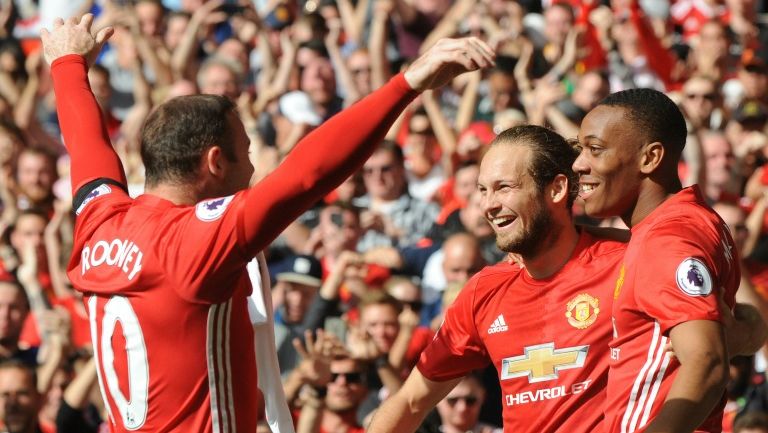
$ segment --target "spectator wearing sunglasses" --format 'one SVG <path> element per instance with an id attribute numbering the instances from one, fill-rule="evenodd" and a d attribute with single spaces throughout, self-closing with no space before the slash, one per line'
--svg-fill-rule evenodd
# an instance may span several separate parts
<path id="1" fill-rule="evenodd" d="M 480 409 L 485 399 L 485 391 L 480 376 L 476 373 L 471 373 L 459 382 L 453 390 L 441 401 L 436 406 L 442 422 L 440 429 L 442 433 L 501 433 L 500 428 L 479 422 Z"/>
<path id="2" fill-rule="evenodd" d="M 708 75 L 695 75 L 686 81 L 682 89 L 682 98 L 680 101 L 681 108 L 687 122 L 689 131 L 695 131 L 699 129 L 719 129 L 724 126 L 723 114 L 721 108 L 722 99 L 719 94 L 716 81 Z"/>
<path id="3" fill-rule="evenodd" d="M 368 387 L 364 372 L 364 365 L 361 361 L 350 358 L 334 359 L 330 365 L 330 381 L 327 387 L 327 393 L 325 399 L 325 409 L 322 416 L 319 433 L 345 431 L 349 433 L 363 432 L 364 430 L 357 421 L 357 411 L 368 391 Z"/>

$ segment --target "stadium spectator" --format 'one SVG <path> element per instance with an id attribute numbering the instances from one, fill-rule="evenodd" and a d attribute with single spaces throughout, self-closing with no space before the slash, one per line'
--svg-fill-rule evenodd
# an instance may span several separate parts
<path id="1" fill-rule="evenodd" d="M 16 183 L 19 193 L 17 198 L 19 209 L 35 208 L 47 212 L 53 210 L 53 186 L 57 176 L 55 159 L 51 154 L 43 149 L 26 147 L 22 150 L 18 156 L 16 168 Z"/>
<path id="2" fill-rule="evenodd" d="M 408 194 L 402 149 L 394 142 L 384 141 L 366 162 L 363 168 L 363 180 L 368 194 L 352 202 L 357 206 L 367 209 L 361 215 L 362 226 L 365 231 L 358 245 L 358 250 L 365 250 L 375 246 L 412 246 L 424 236 L 435 220 L 439 211 L 436 205 L 418 199 Z"/>
<path id="3" fill-rule="evenodd" d="M 480 408 L 484 402 L 486 394 L 482 380 L 478 374 L 472 373 L 461 380 L 436 407 L 442 421 L 441 430 L 446 433 L 457 433 L 471 431 L 479 433 L 501 433 L 502 429 L 479 422 Z"/>
<path id="4" fill-rule="evenodd" d="M 32 367 L 16 361 L 4 361 L 0 366 L 0 417 L 7 432 L 32 433 L 41 432 L 38 420 L 38 412 L 43 402 L 43 397 L 38 393 L 35 372 Z"/>
<path id="5" fill-rule="evenodd" d="M 0 284 L 0 360 L 16 359 L 21 361 L 28 365 L 33 366 L 37 366 L 37 352 L 36 348 L 31 348 L 23 349 L 18 346 L 19 339 L 24 321 L 29 313 L 29 306 L 24 289 L 19 283 L 8 281 L 2 281 Z"/>
<path id="6" fill-rule="evenodd" d="M 273 289 L 273 296 L 278 297 L 282 301 L 275 304 L 279 309 L 279 320 L 275 324 L 275 337 L 278 359 L 282 375 L 288 375 L 298 363 L 298 354 L 293 346 L 293 338 L 303 338 L 305 328 L 304 323 L 309 308 L 314 299 L 321 284 L 321 270 L 320 263 L 312 256 L 294 256 L 286 259 L 282 270 L 279 265 L 273 268 L 276 273 L 276 283 Z"/>

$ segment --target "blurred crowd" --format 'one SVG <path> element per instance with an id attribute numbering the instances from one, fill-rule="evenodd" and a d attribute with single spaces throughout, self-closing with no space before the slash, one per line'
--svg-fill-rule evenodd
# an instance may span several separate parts
<path id="1" fill-rule="evenodd" d="M 399 388 L 441 322 L 441 315 L 473 272 L 506 258 L 497 248 L 476 192 L 478 164 L 487 145 L 502 130 L 525 123 L 549 126 L 568 139 L 576 137 L 582 117 L 609 92 L 646 86 L 667 92 L 687 118 L 689 136 L 679 174 L 685 185 L 698 183 L 738 240 L 746 283 L 768 298 L 768 134 L 768 2 L 761 0 L 315 0 L 0 0 L 0 361 L 0 421 L 8 431 L 87 432 L 104 428 L 85 307 L 65 276 L 74 223 L 66 153 L 61 142 L 49 72 L 40 52 L 39 31 L 52 25 L 54 18 L 96 14 L 95 28 L 113 26 L 116 33 L 88 75 L 111 138 L 125 166 L 132 195 L 142 194 L 144 177 L 140 148 L 142 122 L 153 107 L 175 96 L 204 93 L 225 95 L 235 101 L 250 138 L 255 182 L 268 175 L 296 143 L 331 116 L 380 87 L 413 58 L 441 38 L 474 34 L 495 46 L 499 55 L 493 70 L 462 75 L 440 91 L 428 91 L 411 104 L 362 169 L 286 229 L 267 251 L 277 324 L 275 334 L 285 391 L 299 432 L 361 432 L 376 406 Z M 501 398 L 494 369 L 470 374 L 442 401 L 420 429 L 446 433 L 499 431 Z M 734 359 L 724 431 L 768 433 L 768 384 L 764 357 Z M 594 221 L 583 217 L 576 205 L 578 222 L 621 227 L 620 221 Z"/>

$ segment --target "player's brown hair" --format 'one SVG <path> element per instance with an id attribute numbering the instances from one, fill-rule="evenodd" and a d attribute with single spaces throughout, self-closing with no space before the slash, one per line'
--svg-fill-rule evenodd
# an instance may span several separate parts
<path id="1" fill-rule="evenodd" d="M 174 98 L 158 107 L 147 118 L 141 132 L 141 155 L 146 171 L 146 185 L 150 187 L 166 182 L 182 183 L 194 179 L 197 174 L 200 163 L 200 159 L 206 150 L 215 145 L 221 147 L 223 155 L 230 161 L 236 161 L 233 133 L 230 129 L 228 114 L 236 114 L 234 103 L 225 97 L 216 95 L 192 95 Z"/>
<path id="2" fill-rule="evenodd" d="M 532 152 L 528 170 L 529 174 L 533 179 L 539 191 L 543 193 L 546 187 L 560 174 L 564 175 L 568 178 L 569 192 L 567 207 L 571 208 L 578 194 L 578 174 L 574 172 L 572 166 L 578 156 L 578 152 L 561 136 L 552 130 L 544 127 L 533 125 L 522 125 L 514 127 L 502 132 L 492 141 L 491 146 L 505 144 L 526 145 Z"/>

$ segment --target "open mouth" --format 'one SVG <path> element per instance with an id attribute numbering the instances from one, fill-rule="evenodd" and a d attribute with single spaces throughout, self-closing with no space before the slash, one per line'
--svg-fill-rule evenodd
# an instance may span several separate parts
<path id="1" fill-rule="evenodd" d="M 505 216 L 501 217 L 495 217 L 490 219 L 492 225 L 497 229 L 501 229 L 505 228 L 509 226 L 516 220 L 516 216 Z"/>
<path id="2" fill-rule="evenodd" d="M 579 182 L 579 196 L 583 199 L 587 199 L 597 188 L 600 185 L 596 183 L 584 182 Z"/>

